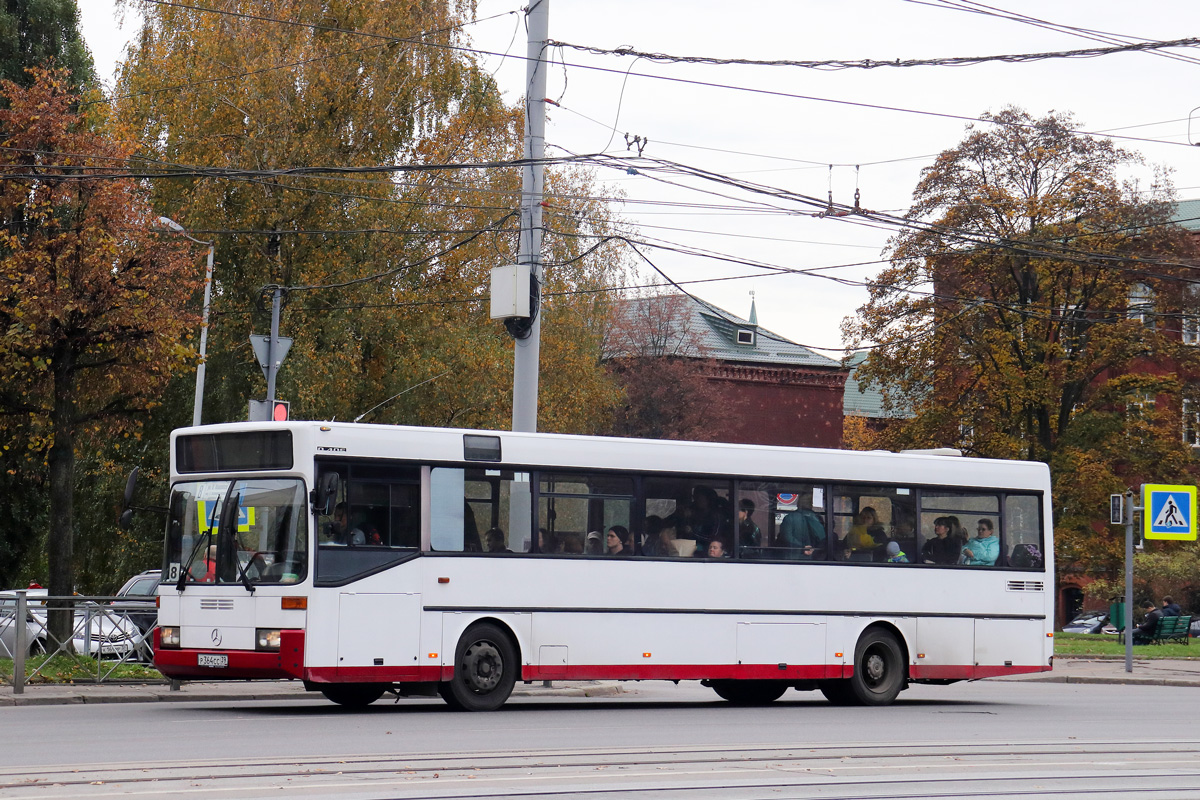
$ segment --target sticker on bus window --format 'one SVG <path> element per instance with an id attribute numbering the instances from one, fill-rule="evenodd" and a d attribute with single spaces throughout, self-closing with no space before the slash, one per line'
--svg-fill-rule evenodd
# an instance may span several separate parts
<path id="1" fill-rule="evenodd" d="M 216 527 L 219 522 L 219 509 L 215 501 L 202 501 L 197 501 L 199 519 L 198 520 L 198 529 L 201 534 L 208 533 L 212 527 Z M 249 532 L 255 523 L 255 507 L 239 507 L 237 532 Z"/>
<path id="2" fill-rule="evenodd" d="M 814 487 L 813 492 L 813 509 L 824 509 L 823 491 L 823 487 Z"/>
<path id="3" fill-rule="evenodd" d="M 795 493 L 777 493 L 777 510 L 788 511 L 796 510 L 799 495 Z"/>
<path id="4" fill-rule="evenodd" d="M 178 562 L 171 562 L 168 566 L 166 581 L 169 582 L 174 582 L 178 581 L 181 569 L 181 564 Z"/>

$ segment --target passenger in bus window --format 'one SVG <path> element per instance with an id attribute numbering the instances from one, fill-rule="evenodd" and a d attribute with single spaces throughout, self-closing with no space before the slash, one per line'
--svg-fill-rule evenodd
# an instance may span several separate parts
<path id="1" fill-rule="evenodd" d="M 968 541 L 962 551 L 962 558 L 961 563 L 967 565 L 981 565 L 990 566 L 994 565 L 999 554 L 999 541 L 995 534 L 992 520 L 988 518 L 980 518 L 977 527 L 977 536 Z"/>
<path id="2" fill-rule="evenodd" d="M 811 559 L 825 547 L 826 537 L 825 527 L 819 516 L 804 503 L 810 503 L 805 494 L 801 493 L 798 502 L 798 508 L 785 516 L 780 524 L 777 539 L 777 546 L 791 550 L 785 557 L 793 559 Z"/>
<path id="3" fill-rule="evenodd" d="M 606 537 L 607 551 L 609 555 L 620 556 L 629 556 L 633 554 L 631 539 L 628 529 L 620 525 L 616 525 L 609 528 Z"/>
<path id="4" fill-rule="evenodd" d="M 924 563 L 931 564 L 953 565 L 958 563 L 965 543 L 956 536 L 951 534 L 951 519 L 947 517 L 939 517 L 934 520 L 934 536 L 926 541 L 921 552 L 921 559 Z"/>
<path id="5" fill-rule="evenodd" d="M 714 539 L 709 545 L 707 553 L 707 557 L 712 558 L 725 558 L 730 557 L 721 539 Z"/>
<path id="6" fill-rule="evenodd" d="M 907 556 L 900 548 L 900 545 L 895 541 L 891 541 L 886 546 L 886 563 L 909 563 Z"/>
<path id="7" fill-rule="evenodd" d="M 505 535 L 503 530 L 497 527 L 489 529 L 485 535 L 485 539 L 487 547 L 487 552 L 500 553 L 510 553 L 512 552 L 507 546 Z"/>
<path id="8" fill-rule="evenodd" d="M 216 581 L 217 559 L 217 545 L 213 544 L 208 547 L 204 561 L 205 573 L 200 582 L 209 583 L 213 583 Z"/>
<path id="9" fill-rule="evenodd" d="M 539 553 L 556 553 L 561 552 L 561 547 L 558 541 L 557 535 L 548 531 L 543 527 L 538 528 Z"/>
<path id="10" fill-rule="evenodd" d="M 584 552 L 588 555 L 601 555 L 603 551 L 602 537 L 599 531 L 591 531 L 587 533 L 584 548 Z"/>
<path id="11" fill-rule="evenodd" d="M 877 529 L 882 536 L 882 528 L 879 523 L 877 513 L 873 507 L 867 506 L 860 510 L 855 522 L 846 537 L 845 543 L 852 553 L 868 553 L 874 550 L 878 543 L 873 532 Z"/>
<path id="12" fill-rule="evenodd" d="M 677 547 L 677 531 L 672 519 L 661 519 L 655 516 L 647 517 L 646 525 L 649 536 L 643 554 L 656 557 L 674 557 L 679 555 Z"/>
<path id="13" fill-rule="evenodd" d="M 566 554 L 583 554 L 584 550 L 582 541 L 577 534 L 568 534 L 563 537 L 561 553 Z"/>
<path id="14" fill-rule="evenodd" d="M 697 547 L 706 549 L 709 542 L 718 537 L 720 533 L 720 515 L 717 508 L 717 494 L 710 486 L 699 485 L 694 488 L 691 515 L 691 524 L 693 536 L 697 543 Z"/>
<path id="15" fill-rule="evenodd" d="M 739 541 L 741 547 L 761 547 L 761 530 L 752 518 L 755 510 L 755 502 L 748 498 L 743 498 L 739 503 L 738 513 Z"/>

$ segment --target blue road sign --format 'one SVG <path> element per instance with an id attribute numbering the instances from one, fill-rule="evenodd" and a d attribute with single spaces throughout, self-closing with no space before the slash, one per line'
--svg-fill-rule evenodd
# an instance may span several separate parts
<path id="1" fill-rule="evenodd" d="M 1167 485 L 1147 484 L 1142 486 L 1143 492 L 1143 501 L 1144 539 L 1197 540 L 1196 511 L 1196 487 L 1187 485 Z"/>

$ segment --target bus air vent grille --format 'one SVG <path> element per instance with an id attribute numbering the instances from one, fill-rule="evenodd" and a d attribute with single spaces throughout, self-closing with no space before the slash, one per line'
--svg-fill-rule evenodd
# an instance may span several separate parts
<path id="1" fill-rule="evenodd" d="M 1010 591 L 1025 591 L 1044 592 L 1044 583 L 1041 581 L 1008 581 L 1007 588 Z"/>
<path id="2" fill-rule="evenodd" d="M 231 610 L 235 607 L 233 599 L 212 598 L 202 598 L 200 602 L 201 609 L 208 610 Z"/>

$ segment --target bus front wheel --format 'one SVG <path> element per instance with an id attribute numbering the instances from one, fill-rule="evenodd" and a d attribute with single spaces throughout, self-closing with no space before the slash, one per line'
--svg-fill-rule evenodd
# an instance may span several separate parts
<path id="1" fill-rule="evenodd" d="M 514 686 L 519 665 L 515 648 L 506 632 L 496 625 L 489 623 L 482 623 L 468 629 L 459 641 L 456 651 L 453 678 L 439 684 L 439 693 L 448 705 L 455 710 L 478 711 L 490 711 L 499 708 L 509 697 Z"/>
<path id="2" fill-rule="evenodd" d="M 864 633 L 857 643 L 853 676 L 846 680 L 825 682 L 820 688 L 827 699 L 836 704 L 853 704 L 879 706 L 892 703 L 906 684 L 905 661 L 901 647 L 895 636 L 886 630 L 872 629 Z"/>
<path id="3" fill-rule="evenodd" d="M 708 684 L 718 696 L 727 701 L 736 705 L 766 705 L 778 699 L 788 688 L 789 684 L 781 681 L 763 680 L 713 680 Z"/>

